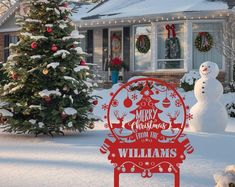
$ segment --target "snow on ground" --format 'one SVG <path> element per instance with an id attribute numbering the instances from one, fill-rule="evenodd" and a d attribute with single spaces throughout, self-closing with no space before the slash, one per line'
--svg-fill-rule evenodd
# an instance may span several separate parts
<path id="1" fill-rule="evenodd" d="M 96 129 L 83 133 L 77 133 L 67 132 L 66 137 L 58 136 L 54 138 L 44 136 L 37 138 L 26 135 L 17 135 L 0 132 L 0 186 L 5 187 L 61 187 L 113 187 L 113 167 L 107 159 L 107 155 L 103 155 L 98 151 L 109 131 L 103 127 L 103 122 L 96 123 Z M 230 119 L 226 134 L 191 133 L 187 133 L 191 142 L 195 149 L 195 151 L 192 155 L 188 155 L 186 160 L 181 167 L 181 187 L 211 187 L 215 185 L 213 177 L 213 174 L 224 170 L 227 165 L 235 164 L 235 119 Z M 155 175 L 150 179 L 143 179 L 138 175 L 121 175 L 121 187 L 133 186 L 138 187 L 151 187 L 155 186 L 164 187 L 173 187 L 173 177 L 170 175 Z M 103 103 L 110 97 L 110 90 L 95 91 L 96 94 L 101 96 L 106 99 L 99 101 L 99 104 L 93 112 L 97 115 L 103 115 L 101 107 Z M 182 93 L 186 98 L 186 102 L 192 106 L 196 101 L 191 91 L 187 93 Z M 235 93 L 223 95 L 222 102 L 226 103 L 235 98 Z M 113 90 L 118 89 L 116 85 Z"/>

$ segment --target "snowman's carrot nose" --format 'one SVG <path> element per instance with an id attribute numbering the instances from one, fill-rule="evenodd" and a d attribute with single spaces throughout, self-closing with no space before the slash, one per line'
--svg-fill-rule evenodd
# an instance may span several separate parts
<path id="1" fill-rule="evenodd" d="M 204 68 L 203 71 L 207 71 L 208 69 L 209 68 Z"/>

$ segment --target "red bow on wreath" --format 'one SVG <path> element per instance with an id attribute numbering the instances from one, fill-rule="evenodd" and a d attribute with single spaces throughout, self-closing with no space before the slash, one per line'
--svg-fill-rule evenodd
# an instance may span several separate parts
<path id="1" fill-rule="evenodd" d="M 169 23 L 167 26 L 166 24 L 166 28 L 168 31 L 168 38 L 170 38 L 171 32 L 172 29 L 172 34 L 174 39 L 176 37 L 175 26 L 173 23 L 170 27 Z"/>
<path id="2" fill-rule="evenodd" d="M 206 34 L 206 32 L 199 32 L 200 37 L 201 36 L 205 36 Z"/>

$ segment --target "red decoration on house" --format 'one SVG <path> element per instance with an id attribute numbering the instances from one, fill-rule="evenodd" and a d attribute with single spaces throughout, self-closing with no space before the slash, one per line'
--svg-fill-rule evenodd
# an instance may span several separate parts
<path id="1" fill-rule="evenodd" d="M 31 48 L 34 49 L 38 48 L 37 47 L 37 43 L 36 42 L 32 42 L 31 44 Z"/>
<path id="2" fill-rule="evenodd" d="M 173 38 L 175 38 L 176 37 L 175 26 L 174 24 L 170 25 L 168 24 L 167 23 L 166 28 L 168 32 L 168 38 L 170 38 L 171 34 L 171 30 L 172 32 Z"/>
<path id="3" fill-rule="evenodd" d="M 80 66 L 87 66 L 86 61 L 83 59 L 81 59 L 80 64 Z"/>
<path id="4" fill-rule="evenodd" d="M 53 29 L 51 27 L 47 27 L 46 29 L 48 33 L 54 32 L 53 31 Z"/>
<path id="5" fill-rule="evenodd" d="M 109 152 L 108 158 L 114 166 L 114 187 L 119 187 L 119 175 L 123 173 L 140 173 L 143 178 L 151 178 L 154 173 L 170 173 L 175 175 L 175 187 L 180 187 L 180 170 L 179 166 L 186 158 L 185 153 L 191 154 L 194 150 L 185 134 L 182 133 L 186 125 L 186 108 L 182 98 L 176 90 L 170 85 L 158 79 L 150 78 L 143 78 L 133 80 L 122 86 L 114 93 L 108 105 L 107 115 L 106 115 L 108 126 L 112 134 L 108 135 L 113 138 L 113 140 L 105 139 L 104 143 L 100 150 L 103 154 Z M 165 111 L 160 109 L 159 106 L 163 105 L 165 91 L 161 91 L 161 87 L 167 87 L 165 88 L 176 94 L 176 98 L 168 99 L 170 103 L 167 110 Z M 137 95 L 137 101 L 132 101 L 132 107 L 130 108 L 124 101 L 128 99 L 123 97 L 124 90 Z M 181 107 L 177 107 L 171 103 L 174 103 L 178 98 L 182 103 Z M 114 107 L 112 104 L 117 99 L 123 106 Z M 139 90 L 133 89 L 134 86 L 142 84 L 143 88 Z M 157 89 L 159 94 L 155 94 Z M 169 111 L 174 111 L 173 113 L 169 113 Z M 167 118 L 162 117 L 167 115 Z"/>
<path id="6" fill-rule="evenodd" d="M 54 43 L 51 48 L 52 53 L 53 52 L 55 52 L 59 49 L 58 48 Z"/>

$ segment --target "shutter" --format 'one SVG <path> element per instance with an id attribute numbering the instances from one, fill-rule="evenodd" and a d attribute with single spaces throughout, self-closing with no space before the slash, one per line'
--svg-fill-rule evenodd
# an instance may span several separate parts
<path id="1" fill-rule="evenodd" d="M 4 37 L 4 55 L 3 53 L 4 57 L 4 62 L 6 62 L 8 57 L 9 57 L 9 49 L 10 39 L 10 35 L 9 34 L 5 34 Z"/>
<path id="2" fill-rule="evenodd" d="M 104 71 L 108 71 L 108 59 L 109 61 L 108 52 L 109 52 L 108 49 L 108 29 L 103 29 L 103 55 L 102 68 Z"/>
<path id="3" fill-rule="evenodd" d="M 4 48 L 5 48 L 9 47 L 10 39 L 10 35 L 9 34 L 5 34 L 4 37 Z"/>
<path id="4" fill-rule="evenodd" d="M 130 62 L 130 27 L 124 27 L 123 30 L 124 43 L 123 46 L 123 59 L 124 63 L 127 65 L 127 69 L 129 72 Z"/>
<path id="5" fill-rule="evenodd" d="M 93 30 L 87 30 L 87 53 L 91 54 L 92 56 L 87 57 L 87 62 L 89 63 L 93 63 L 93 54 L 94 50 L 93 39 Z"/>

